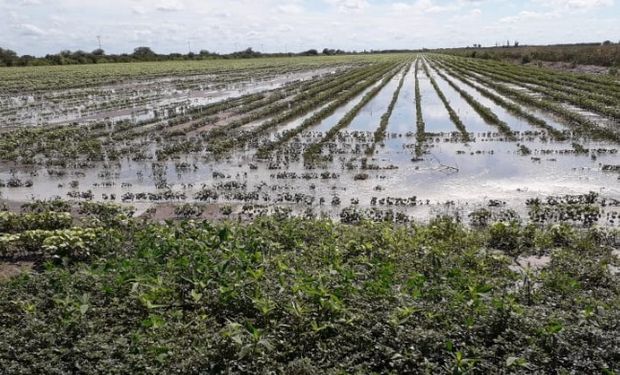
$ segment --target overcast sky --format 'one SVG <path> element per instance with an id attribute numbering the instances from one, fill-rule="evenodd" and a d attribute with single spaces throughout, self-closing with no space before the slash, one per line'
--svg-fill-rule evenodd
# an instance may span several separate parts
<path id="1" fill-rule="evenodd" d="M 538 44 L 620 40 L 620 0 L 401 0 L 397 1 L 383 0 L 0 0 L 0 47 L 13 49 L 20 54 L 44 55 L 66 49 L 91 51 L 98 46 L 97 38 L 100 34 L 103 48 L 109 53 L 131 52 L 136 46 L 149 46 L 158 53 L 187 52 L 188 46 L 196 52 L 202 49 L 224 53 L 249 47 L 268 52 L 331 48 L 351 50 L 404 48 L 408 49 L 464 46 L 474 44 L 492 45 L 517 40 L 523 44 Z"/>

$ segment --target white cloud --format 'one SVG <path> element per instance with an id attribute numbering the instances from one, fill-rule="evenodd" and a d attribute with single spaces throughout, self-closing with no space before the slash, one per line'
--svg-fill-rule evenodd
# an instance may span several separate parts
<path id="1" fill-rule="evenodd" d="M 156 7 L 157 11 L 170 12 L 179 11 L 184 9 L 183 5 L 180 1 L 176 0 L 161 0 Z"/>
<path id="2" fill-rule="evenodd" d="M 327 3 L 337 7 L 341 12 L 346 12 L 353 11 L 358 12 L 363 10 L 369 6 L 369 3 L 365 0 L 325 0 Z"/>
<path id="3" fill-rule="evenodd" d="M 535 3 L 539 3 L 543 5 L 548 7 L 552 7 L 556 9 L 589 9 L 612 6 L 614 5 L 614 0 L 534 0 Z"/>
<path id="4" fill-rule="evenodd" d="M 142 6 L 137 5 L 132 7 L 131 6 L 132 13 L 139 15 L 143 15 L 147 13 L 147 9 Z"/>
<path id="5" fill-rule="evenodd" d="M 0 31 L 2 47 L 15 50 L 21 54 L 43 55 L 66 49 L 92 50 L 97 48 L 97 34 L 103 37 L 103 48 L 110 53 L 131 52 L 137 45 L 146 45 L 161 53 L 185 51 L 189 39 L 193 50 L 206 49 L 219 52 L 228 52 L 251 46 L 268 52 L 331 48 L 349 50 L 436 47 L 453 47 L 478 43 L 491 46 L 497 40 L 518 40 L 523 43 L 592 42 L 592 38 L 616 40 L 620 39 L 620 13 L 617 3 L 612 0 L 529 0 L 525 1 L 491 0 L 228 0 L 108 0 L 101 1 L 77 0 L 0 0 Z"/>
<path id="6" fill-rule="evenodd" d="M 277 8 L 280 13 L 293 15 L 294 14 L 302 14 L 304 11 L 303 7 L 297 4 L 284 4 L 277 7 Z"/>
<path id="7" fill-rule="evenodd" d="M 20 24 L 19 27 L 21 31 L 21 35 L 30 36 L 41 36 L 46 35 L 45 31 L 44 31 L 40 28 L 34 25 L 30 24 Z"/>
<path id="8" fill-rule="evenodd" d="M 39 0 L 20 0 L 19 3 L 20 5 L 25 6 L 40 5 L 41 3 L 41 1 Z"/>

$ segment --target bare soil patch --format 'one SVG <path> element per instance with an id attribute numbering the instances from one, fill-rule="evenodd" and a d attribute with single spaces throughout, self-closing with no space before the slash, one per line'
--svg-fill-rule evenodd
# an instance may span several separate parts
<path id="1" fill-rule="evenodd" d="M 17 261 L 15 262 L 0 262 L 0 282 L 4 282 L 23 273 L 31 272 L 34 267 L 34 262 L 28 262 L 24 261 L 24 262 Z"/>

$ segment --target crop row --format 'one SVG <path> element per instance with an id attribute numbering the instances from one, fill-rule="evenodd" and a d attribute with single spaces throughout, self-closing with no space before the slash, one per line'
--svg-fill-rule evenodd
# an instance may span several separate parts
<path id="1" fill-rule="evenodd" d="M 462 82 L 473 88 L 482 95 L 492 100 L 493 102 L 502 107 L 514 115 L 523 119 L 527 120 L 529 124 L 544 130 L 556 140 L 565 140 L 566 138 L 562 132 L 552 127 L 544 120 L 532 114 L 521 107 L 507 100 L 485 88 L 475 84 L 474 83 L 453 70 L 449 70 L 451 75 L 452 75 Z"/>
<path id="2" fill-rule="evenodd" d="M 349 90 L 360 83 L 364 84 L 369 79 L 369 75 L 383 75 L 387 69 L 394 64 L 384 64 L 376 67 L 339 84 L 331 89 L 318 93 L 312 97 L 307 98 L 307 100 L 293 107 L 288 111 L 281 114 L 262 124 L 252 131 L 243 132 L 235 138 L 235 143 L 243 144 L 248 141 L 254 138 L 258 135 L 279 125 L 294 118 L 309 112 L 323 105 L 332 101 L 335 96 L 344 91 Z M 228 139 L 226 144 L 228 148 L 232 144 L 232 139 Z"/>
<path id="3" fill-rule="evenodd" d="M 411 68 L 411 64 L 409 64 L 402 76 L 385 113 L 381 117 L 379 127 L 375 130 L 374 135 L 374 139 L 372 144 L 366 151 L 366 155 L 373 155 L 375 151 L 376 145 L 384 140 L 387 127 L 388 123 L 400 94 L 402 88 L 404 84 L 405 79 Z"/>
<path id="4" fill-rule="evenodd" d="M 294 98 L 289 101 L 266 108 L 259 112 L 250 115 L 207 133 L 203 136 L 210 140 L 209 150 L 216 152 L 223 150 L 228 150 L 232 141 L 230 137 L 230 131 L 250 122 L 265 118 L 275 114 L 279 114 L 278 116 L 265 124 L 261 125 L 261 131 L 274 126 L 301 113 L 306 112 L 317 105 L 320 102 L 354 85 L 361 79 L 371 72 L 381 68 L 381 66 L 372 66 L 369 68 L 358 70 L 336 80 L 331 80 L 327 79 L 324 85 L 319 86 L 309 91 L 299 94 Z M 218 142 L 213 142 L 213 138 L 222 138 L 229 135 L 227 139 L 218 140 Z"/>
<path id="5" fill-rule="evenodd" d="M 542 84 L 540 80 L 532 80 L 538 84 L 532 85 L 524 85 L 523 82 L 528 82 L 528 78 L 518 74 L 503 73 L 492 69 L 484 68 L 477 64 L 468 63 L 465 61 L 455 63 L 469 70 L 493 79 L 503 82 L 505 82 L 523 87 L 530 91 L 536 92 L 558 101 L 569 103 L 584 109 L 590 110 L 601 115 L 610 117 L 614 119 L 620 119 L 620 110 L 616 105 L 617 99 L 610 98 L 603 103 L 598 99 L 592 99 L 592 95 L 586 92 L 572 92 L 561 85 L 547 83 Z"/>
<path id="6" fill-rule="evenodd" d="M 254 76 L 262 70 L 264 74 L 272 74 L 277 75 L 297 69 L 313 69 L 320 68 L 326 65 L 355 64 L 364 64 L 378 60 L 372 56 L 337 56 L 339 57 L 316 58 L 309 57 L 291 58 L 240 59 L 178 62 L 180 61 L 160 62 L 107 64 L 92 65 L 14 68 L 0 69 L 0 91 L 5 92 L 43 91 L 73 88 L 88 88 L 94 86 L 116 84 L 136 80 L 141 83 L 156 80 L 162 77 L 218 76 L 232 74 L 238 75 L 242 73 L 245 77 Z"/>
<path id="7" fill-rule="evenodd" d="M 309 162 L 316 160 L 320 156 L 323 145 L 329 142 L 343 129 L 347 127 L 364 107 L 384 88 L 399 71 L 400 67 L 399 69 L 395 69 L 384 78 L 381 83 L 366 93 L 359 103 L 358 103 L 348 112 L 333 127 L 329 129 L 321 139 L 307 147 L 304 153 L 304 159 Z"/>
<path id="8" fill-rule="evenodd" d="M 465 125 L 461 120 L 457 113 L 452 107 L 434 78 L 430 73 L 426 64 L 427 63 L 423 63 L 423 66 L 425 73 L 428 77 L 438 96 L 443 103 L 446 109 L 449 114 L 450 118 L 456 127 L 460 132 L 465 142 L 470 141 L 470 137 Z"/>
<path id="9" fill-rule="evenodd" d="M 513 79 L 517 79 L 521 82 L 544 87 L 581 96 L 587 97 L 593 100 L 601 102 L 608 105 L 615 105 L 615 101 L 620 100 L 620 93 L 617 86 L 610 82 L 603 84 L 595 84 L 574 79 L 569 75 L 563 73 L 550 71 L 538 68 L 523 67 L 518 65 L 487 61 L 475 63 L 467 60 L 467 64 L 471 63 L 480 68 L 483 68 L 491 72 L 501 74 Z"/>
<path id="10" fill-rule="evenodd" d="M 509 140 L 514 141 L 515 137 L 508 124 L 498 118 L 496 114 L 492 112 L 492 110 L 481 103 L 472 96 L 457 85 L 453 81 L 440 71 L 436 71 L 438 75 L 446 81 L 454 90 L 458 92 L 473 109 L 488 123 L 497 127 L 502 134 Z"/>
<path id="11" fill-rule="evenodd" d="M 504 71 L 512 72 L 528 78 L 535 77 L 539 83 L 542 81 L 560 85 L 566 88 L 584 91 L 593 94 L 606 97 L 614 97 L 620 100 L 620 88 L 615 80 L 604 77 L 588 74 L 579 74 L 564 72 L 542 68 L 522 66 L 498 61 L 480 61 L 479 64 Z"/>
<path id="12" fill-rule="evenodd" d="M 425 125 L 423 117 L 422 106 L 422 98 L 419 79 L 418 77 L 419 69 L 419 65 L 420 59 L 418 58 L 415 63 L 414 75 L 415 91 L 416 120 L 416 138 L 415 155 L 416 159 L 422 158 L 423 150 L 423 146 L 426 139 Z"/>
<path id="13" fill-rule="evenodd" d="M 375 81 L 395 66 L 389 66 L 386 68 L 382 69 L 360 81 L 358 84 L 345 91 L 339 96 L 325 107 L 305 120 L 297 127 L 284 132 L 274 141 L 266 143 L 258 148 L 257 155 L 260 158 L 265 158 L 273 151 L 277 149 L 298 135 L 305 130 L 317 124 L 322 120 L 333 114 L 339 108 L 360 94 L 369 87 L 377 82 Z"/>
<path id="14" fill-rule="evenodd" d="M 620 135 L 616 132 L 612 130 L 598 125 L 583 115 L 567 109 L 562 105 L 547 99 L 534 97 L 504 84 L 498 83 L 492 79 L 473 74 L 473 73 L 454 64 L 450 61 L 444 60 L 444 63 L 462 74 L 471 78 L 493 89 L 497 92 L 522 104 L 531 106 L 553 113 L 562 119 L 577 132 L 583 135 L 590 135 L 600 139 L 609 140 L 615 142 L 620 142 Z"/>

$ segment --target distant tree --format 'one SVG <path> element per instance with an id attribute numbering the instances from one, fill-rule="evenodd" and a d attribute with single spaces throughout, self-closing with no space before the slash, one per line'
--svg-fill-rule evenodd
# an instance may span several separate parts
<path id="1" fill-rule="evenodd" d="M 139 47 L 135 48 L 133 53 L 133 57 L 139 60 L 143 60 L 144 61 L 149 60 L 153 60 L 158 56 L 148 47 L 146 47 L 142 46 L 144 47 Z"/>
<path id="2" fill-rule="evenodd" d="M 301 56 L 317 56 L 319 54 L 317 50 L 315 49 L 311 49 L 300 53 Z"/>
<path id="3" fill-rule="evenodd" d="M 608 45 L 610 45 L 613 43 L 609 40 L 607 40 L 605 41 L 601 44 L 606 46 Z"/>
<path id="4" fill-rule="evenodd" d="M 253 51 L 254 50 L 250 47 L 242 51 L 235 52 L 230 55 L 231 57 L 240 58 L 248 58 L 259 57 L 263 55 L 259 52 Z"/>
<path id="5" fill-rule="evenodd" d="M 4 49 L 0 48 L 0 66 L 14 66 L 16 63 L 18 59 L 17 53 L 9 49 Z"/>
<path id="6" fill-rule="evenodd" d="M 518 47 L 519 46 L 519 42 L 517 41 L 514 42 L 514 47 Z"/>
<path id="7" fill-rule="evenodd" d="M 105 51 L 102 49 L 99 48 L 92 51 L 91 54 L 95 56 L 103 56 L 105 55 Z"/>

